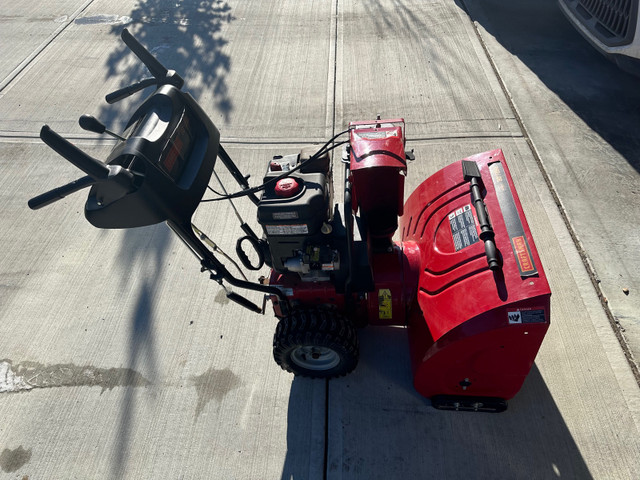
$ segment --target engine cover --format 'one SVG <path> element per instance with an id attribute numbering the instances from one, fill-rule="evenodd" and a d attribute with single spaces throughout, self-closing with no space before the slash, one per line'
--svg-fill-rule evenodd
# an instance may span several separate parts
<path id="1" fill-rule="evenodd" d="M 258 220 L 262 227 L 269 246 L 272 268 L 278 272 L 294 272 L 306 275 L 312 271 L 329 271 L 336 268 L 337 254 L 330 247 L 329 234 L 331 230 L 329 222 L 332 205 L 332 183 L 329 157 L 325 154 L 316 160 L 305 163 L 303 167 L 286 178 L 274 183 L 273 179 L 292 169 L 311 157 L 314 148 L 306 148 L 299 154 L 275 157 L 270 163 L 264 178 L 265 183 L 269 182 L 260 200 L 258 207 Z"/>

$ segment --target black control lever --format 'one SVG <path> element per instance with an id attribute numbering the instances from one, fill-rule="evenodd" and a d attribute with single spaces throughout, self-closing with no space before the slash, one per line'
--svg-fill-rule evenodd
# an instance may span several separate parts
<path id="1" fill-rule="evenodd" d="M 129 48 L 145 65 L 154 77 L 141 80 L 140 82 L 118 90 L 106 96 L 105 99 L 107 103 L 111 104 L 123 99 L 147 87 L 155 85 L 173 85 L 179 89 L 184 85 L 184 81 L 180 75 L 176 72 L 165 67 L 141 44 L 140 44 L 126 28 L 121 32 L 121 37 L 124 42 Z"/>
<path id="2" fill-rule="evenodd" d="M 107 165 L 85 153 L 45 125 L 41 128 L 40 138 L 50 147 L 68 161 L 88 175 L 63 186 L 54 189 L 37 196 L 29 200 L 28 204 L 31 209 L 38 209 L 63 198 L 67 195 L 81 189 L 98 183 L 109 182 L 113 187 L 108 193 L 116 197 L 123 196 L 136 188 L 136 176 L 128 170 L 118 165 Z"/>
<path id="3" fill-rule="evenodd" d="M 251 301 L 244 297 L 238 294 L 230 291 L 226 293 L 227 298 L 232 301 L 256 313 L 263 313 L 263 309 Z"/>
<path id="4" fill-rule="evenodd" d="M 117 102 L 142 90 L 147 87 L 160 84 L 155 78 L 148 78 L 142 80 L 139 82 L 126 87 L 120 89 L 105 96 L 106 103 L 112 104 Z"/>
<path id="5" fill-rule="evenodd" d="M 63 198 L 70 194 L 97 183 L 98 182 L 88 175 L 62 186 L 61 186 L 39 195 L 29 200 L 28 205 L 30 209 L 35 210 L 39 209 Z"/>
<path id="6" fill-rule="evenodd" d="M 97 181 L 107 179 L 110 172 L 109 168 L 102 162 L 90 156 L 76 147 L 51 129 L 48 125 L 44 125 L 41 130 L 40 134 L 40 138 L 51 148 L 71 163 Z"/>
<path id="7" fill-rule="evenodd" d="M 79 122 L 80 127 L 84 130 L 100 134 L 105 133 L 111 136 L 120 140 L 125 141 L 126 139 L 118 134 L 107 129 L 105 125 L 93 116 L 85 114 L 80 117 Z"/>
<path id="8" fill-rule="evenodd" d="M 485 243 L 485 252 L 489 268 L 494 271 L 499 270 L 502 266 L 502 260 L 495 244 L 495 236 L 481 193 L 482 178 L 476 162 L 472 161 L 463 160 L 462 165 L 464 180 L 470 182 L 471 196 L 476 212 L 481 231 L 478 237 Z"/>

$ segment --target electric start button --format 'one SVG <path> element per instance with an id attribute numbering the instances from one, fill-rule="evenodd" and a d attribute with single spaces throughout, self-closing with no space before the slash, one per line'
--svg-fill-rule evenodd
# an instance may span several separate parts
<path id="1" fill-rule="evenodd" d="M 280 180 L 276 183 L 275 190 L 275 194 L 280 197 L 287 198 L 291 197 L 299 193 L 301 189 L 301 185 L 293 178 L 285 178 Z"/>

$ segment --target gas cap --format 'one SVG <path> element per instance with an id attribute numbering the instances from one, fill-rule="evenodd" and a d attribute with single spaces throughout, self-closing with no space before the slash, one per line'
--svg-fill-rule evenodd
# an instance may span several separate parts
<path id="1" fill-rule="evenodd" d="M 276 183 L 275 190 L 275 194 L 279 197 L 288 198 L 293 196 L 299 193 L 301 189 L 301 185 L 293 178 L 285 178 L 280 180 Z"/>

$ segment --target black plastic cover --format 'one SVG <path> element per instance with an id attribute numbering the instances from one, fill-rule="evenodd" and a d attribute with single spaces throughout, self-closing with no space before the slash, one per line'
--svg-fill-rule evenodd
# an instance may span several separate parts
<path id="1" fill-rule="evenodd" d="M 117 143 L 107 160 L 108 164 L 121 166 L 130 170 L 137 177 L 135 190 L 124 196 L 106 181 L 92 187 L 85 206 L 85 216 L 92 225 L 101 228 L 128 228 L 149 225 L 169 220 L 182 224 L 189 222 L 205 191 L 214 167 L 218 152 L 220 134 L 206 114 L 190 95 L 171 85 L 165 85 L 156 90 L 137 110 L 128 123 L 124 135 L 128 140 Z"/>

